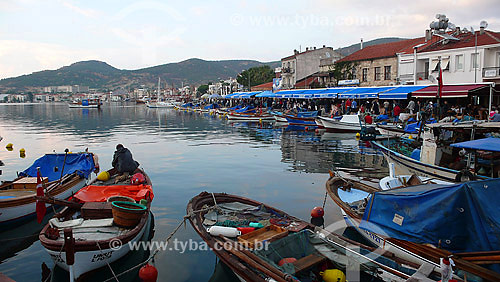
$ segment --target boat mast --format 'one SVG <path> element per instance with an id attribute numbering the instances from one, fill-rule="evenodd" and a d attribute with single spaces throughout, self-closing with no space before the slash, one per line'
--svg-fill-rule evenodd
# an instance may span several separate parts
<path id="1" fill-rule="evenodd" d="M 158 79 L 158 85 L 157 100 L 161 99 L 160 98 L 160 76 Z"/>

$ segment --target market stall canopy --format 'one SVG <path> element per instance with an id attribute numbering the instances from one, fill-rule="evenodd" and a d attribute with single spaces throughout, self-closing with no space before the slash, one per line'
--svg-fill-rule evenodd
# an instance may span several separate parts
<path id="1" fill-rule="evenodd" d="M 442 98 L 459 98 L 468 97 L 470 91 L 475 91 L 487 87 L 487 84 L 472 84 L 468 85 L 443 85 L 442 94 Z M 430 86 L 413 92 L 412 96 L 418 98 L 437 98 L 438 92 L 438 86 Z"/>
<path id="2" fill-rule="evenodd" d="M 364 87 L 354 88 L 351 90 L 340 94 L 337 96 L 341 99 L 371 99 L 378 98 L 378 94 L 382 92 L 388 91 L 388 90 L 396 88 L 395 86 L 391 86 L 389 87 Z"/>
<path id="3" fill-rule="evenodd" d="M 264 91 L 256 95 L 255 96 L 255 97 L 260 98 L 270 98 L 275 97 L 275 94 L 271 91 L 267 90 L 269 91 Z"/>
<path id="4" fill-rule="evenodd" d="M 500 152 L 500 138 L 488 137 L 490 138 L 486 138 L 474 140 L 463 142 L 451 144 L 452 147 L 462 148 L 474 150 L 480 150 L 489 151 Z"/>
<path id="5" fill-rule="evenodd" d="M 408 98 L 408 94 L 413 92 L 428 87 L 426 86 L 401 86 L 396 88 L 395 88 L 378 94 L 380 100 L 381 99 L 406 99 Z"/>

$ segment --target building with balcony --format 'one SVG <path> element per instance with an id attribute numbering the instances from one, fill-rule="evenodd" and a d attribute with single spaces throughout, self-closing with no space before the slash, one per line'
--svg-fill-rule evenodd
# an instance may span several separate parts
<path id="1" fill-rule="evenodd" d="M 353 70 L 352 68 L 351 78 L 346 76 L 344 79 L 348 79 L 359 80 L 359 86 L 385 86 L 398 84 L 398 53 L 416 44 L 423 39 L 417 38 L 388 43 L 367 46 L 356 52 L 337 61 L 340 62 L 352 63 Z"/>
<path id="2" fill-rule="evenodd" d="M 436 83 L 435 80 L 439 75 L 439 66 L 443 72 L 443 84 L 475 83 L 492 82 L 500 83 L 500 33 L 482 29 L 473 33 L 469 31 L 457 29 L 453 32 L 449 32 L 445 34 L 429 34 L 422 40 L 409 47 L 398 54 L 398 77 L 401 84 L 427 84 Z"/>
<path id="3" fill-rule="evenodd" d="M 281 68 L 282 88 L 287 89 L 294 88 L 297 82 L 312 75 L 320 72 L 320 65 L 321 60 L 330 58 L 334 61 L 341 58 L 341 55 L 335 51 L 330 47 L 323 46 L 322 48 L 311 47 L 307 47 L 305 52 L 300 52 L 294 49 L 294 55 L 289 56 L 281 59 L 282 64 Z"/>

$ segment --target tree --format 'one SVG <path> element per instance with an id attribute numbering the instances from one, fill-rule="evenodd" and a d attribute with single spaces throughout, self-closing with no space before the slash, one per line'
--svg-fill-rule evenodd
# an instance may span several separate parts
<path id="1" fill-rule="evenodd" d="M 29 102 L 33 102 L 33 100 L 34 96 L 32 92 L 28 92 L 27 95 L 27 101 Z"/>
<path id="2" fill-rule="evenodd" d="M 200 85 L 197 90 L 199 92 L 197 93 L 203 94 L 207 93 L 209 88 L 209 86 L 205 84 L 204 85 Z"/>
<path id="3" fill-rule="evenodd" d="M 335 62 L 333 68 L 330 72 L 334 79 L 335 79 L 337 86 L 339 80 L 348 79 L 354 79 L 355 73 L 355 69 L 358 64 L 354 62 L 348 61 L 346 62 Z"/>
<path id="4" fill-rule="evenodd" d="M 254 67 L 244 71 L 237 76 L 237 82 L 242 85 L 246 87 L 250 86 L 254 86 L 269 82 L 271 82 L 275 76 L 274 71 L 267 65 L 263 65 L 265 66 Z"/>

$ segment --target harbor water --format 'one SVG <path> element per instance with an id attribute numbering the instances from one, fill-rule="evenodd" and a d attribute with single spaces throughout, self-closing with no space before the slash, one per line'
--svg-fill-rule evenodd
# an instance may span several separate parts
<path id="1" fill-rule="evenodd" d="M 165 239 L 183 219 L 188 201 L 202 191 L 221 192 L 243 196 L 257 200 L 308 221 L 312 207 L 323 205 L 325 198 L 325 185 L 330 169 L 344 176 L 372 182 L 388 174 L 384 158 L 366 143 L 356 140 L 354 134 L 342 134 L 308 131 L 266 123 L 237 123 L 206 114 L 178 111 L 171 109 L 150 109 L 142 105 L 116 103 L 106 104 L 100 109 L 71 109 L 64 103 L 47 104 L 18 104 L 0 105 L 0 158 L 3 162 L 1 181 L 10 180 L 45 153 L 62 152 L 67 148 L 73 152 L 88 150 L 98 155 L 101 169 L 109 169 L 115 147 L 119 142 L 130 149 L 134 157 L 152 180 L 155 197 L 152 204 L 154 219 L 154 230 L 152 242 L 159 242 Z M 214 253 L 204 248 L 201 239 L 187 222 L 186 227 L 181 227 L 167 247 L 156 256 L 155 264 L 159 272 L 159 281 L 222 281 L 229 278 L 223 275 L 214 275 L 214 270 L 225 270 L 224 266 L 218 265 Z M 41 281 L 43 273 L 53 269 L 53 262 L 36 237 L 43 226 L 33 222 L 0 232 L 0 272 L 17 281 Z M 133 251 L 123 260 L 111 265 L 117 274 L 146 259 L 148 252 Z M 340 211 L 328 197 L 325 206 L 325 223 L 344 222 Z M 102 269 L 94 274 L 92 281 L 103 281 L 113 276 L 108 269 Z M 64 281 L 68 279 L 67 273 L 56 267 L 53 281 Z M 119 281 L 138 281 L 137 271 L 133 271 L 121 277 Z M 12 143 L 15 148 L 11 151 L 5 150 L 6 143 Z M 21 158 L 19 152 L 22 147 L 26 152 L 25 158 Z"/>

